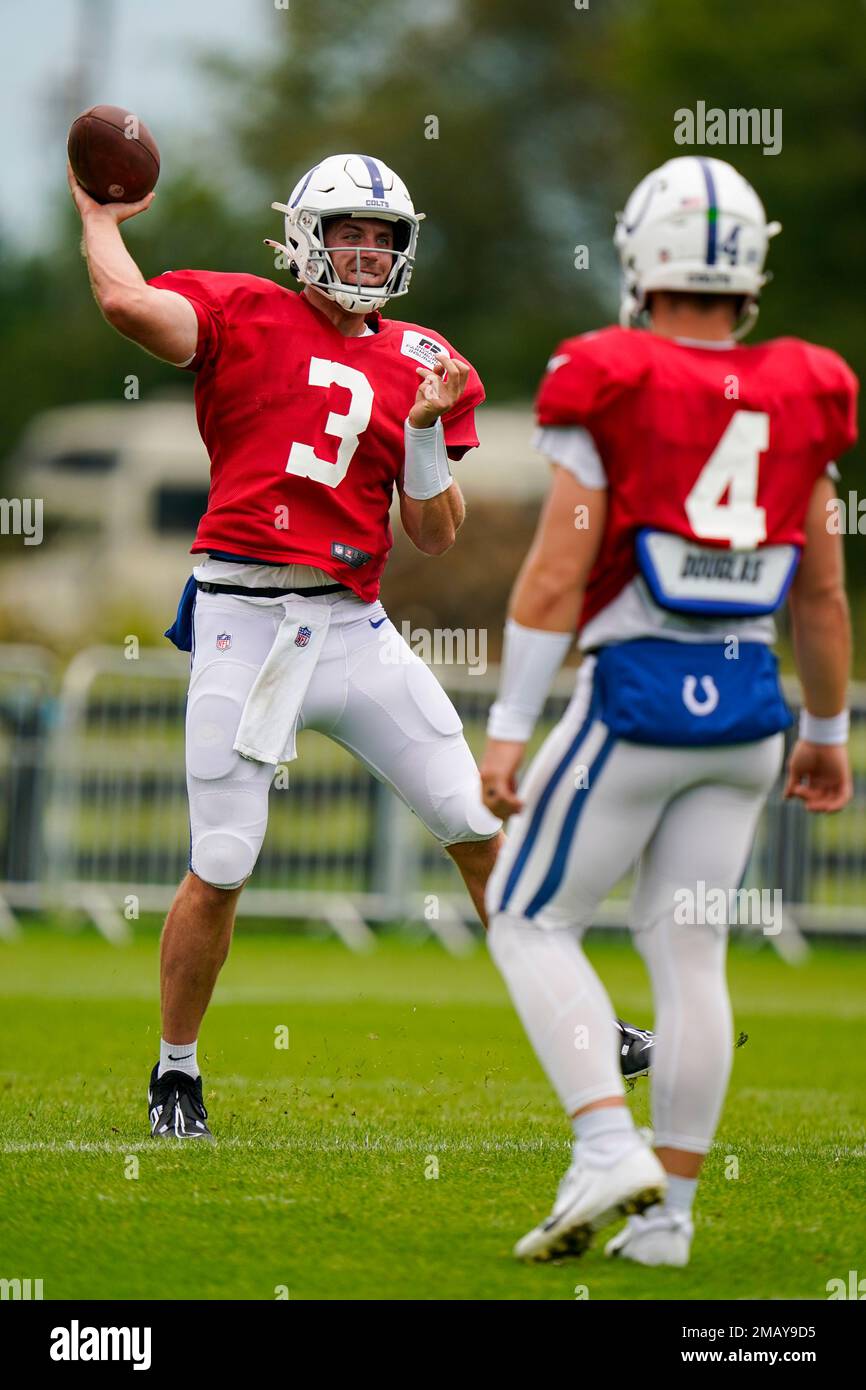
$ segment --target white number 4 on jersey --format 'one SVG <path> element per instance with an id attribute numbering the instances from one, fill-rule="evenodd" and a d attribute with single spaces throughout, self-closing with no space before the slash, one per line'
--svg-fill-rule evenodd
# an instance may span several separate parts
<path id="1" fill-rule="evenodd" d="M 700 539 L 728 541 L 733 548 L 751 549 L 766 539 L 766 510 L 757 505 L 759 455 L 769 447 L 769 417 L 767 413 L 738 410 L 734 414 L 719 442 L 704 466 L 685 502 L 685 510 L 694 535 Z M 729 500 L 721 502 L 727 491 Z"/>

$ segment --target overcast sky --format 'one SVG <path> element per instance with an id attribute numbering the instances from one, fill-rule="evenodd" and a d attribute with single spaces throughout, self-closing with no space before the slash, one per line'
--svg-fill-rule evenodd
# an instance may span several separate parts
<path id="1" fill-rule="evenodd" d="M 275 12 L 274 0 L 116 0 L 50 0 L 42 4 L 27 0 L 2 0 L 3 55 L 0 64 L 0 169 L 3 175 L 0 211 L 3 235 L 23 243 L 40 236 L 50 192 L 65 180 L 65 134 L 72 114 L 100 101 L 135 110 L 155 131 L 165 154 L 164 132 L 179 124 L 203 122 L 215 99 L 194 64 L 197 53 L 228 48 L 234 57 L 262 58 L 281 15 Z M 90 69 L 81 80 L 74 77 L 83 51 Z"/>

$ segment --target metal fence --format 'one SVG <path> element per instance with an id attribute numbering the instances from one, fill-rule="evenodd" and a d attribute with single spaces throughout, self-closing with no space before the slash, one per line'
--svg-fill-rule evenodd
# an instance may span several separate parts
<path id="1" fill-rule="evenodd" d="M 93 647 L 80 652 L 63 671 L 49 654 L 36 647 L 0 646 L 0 934 L 13 934 L 17 915 L 33 909 L 88 916 L 110 940 L 124 940 L 139 913 L 166 911 L 188 861 L 188 831 L 183 758 L 183 726 L 188 667 L 185 657 L 172 650 Z M 240 906 L 244 914 L 326 922 L 355 948 L 370 942 L 370 922 L 414 922 L 438 934 L 454 950 L 467 943 L 474 914 L 455 866 L 401 802 L 337 745 L 310 731 L 299 737 L 299 758 L 275 778 L 266 843 Z M 851 749 L 855 770 L 855 802 L 837 817 L 809 818 L 798 803 L 784 803 L 776 788 L 761 822 L 747 878 L 748 885 L 781 887 L 786 909 L 804 929 L 866 932 L 866 689 L 856 689 L 853 697 Z M 498 673 L 494 668 L 482 676 L 443 667 L 436 672 L 458 707 L 471 748 L 479 756 Z M 533 743 L 535 747 L 568 701 L 574 673 L 562 672 Z M 626 882 L 600 910 L 600 923 L 625 924 Z"/>

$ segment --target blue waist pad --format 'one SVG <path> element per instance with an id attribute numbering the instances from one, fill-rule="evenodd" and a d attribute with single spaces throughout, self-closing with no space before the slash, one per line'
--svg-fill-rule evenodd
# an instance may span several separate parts
<path id="1" fill-rule="evenodd" d="M 193 614 L 197 592 L 197 586 L 194 576 L 190 576 L 186 583 L 179 602 L 176 616 L 172 625 L 164 634 L 177 648 L 183 651 L 192 652 L 193 622 Z"/>
<path id="2" fill-rule="evenodd" d="M 640 639 L 602 648 L 598 653 L 594 678 L 600 698 L 600 716 L 614 735 L 632 742 L 664 746 L 703 746 L 735 744 L 763 739 L 788 727 L 793 720 L 780 686 L 776 656 L 766 644 L 755 642 L 696 644 L 654 639 Z"/>

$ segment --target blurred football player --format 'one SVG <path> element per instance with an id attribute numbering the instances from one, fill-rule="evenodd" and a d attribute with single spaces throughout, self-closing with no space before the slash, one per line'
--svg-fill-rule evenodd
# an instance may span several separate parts
<path id="1" fill-rule="evenodd" d="M 835 352 L 790 337 L 747 348 L 737 341 L 755 321 L 768 241 L 776 232 L 754 190 L 731 166 L 715 158 L 673 158 L 640 182 L 619 218 L 615 238 L 624 274 L 621 324 L 558 345 L 538 393 L 536 445 L 554 466 L 551 490 L 511 599 L 499 696 L 491 711 L 481 772 L 486 805 L 511 824 L 488 887 L 489 943 L 533 1046 L 573 1124 L 576 1145 L 550 1217 L 516 1245 L 517 1257 L 542 1260 L 584 1251 L 596 1231 L 623 1212 L 631 1219 L 606 1252 L 650 1265 L 688 1263 L 693 1230 L 691 1210 L 699 1172 L 720 1118 L 732 1060 L 732 1018 L 725 973 L 727 928 L 745 903 L 738 893 L 760 812 L 780 770 L 789 715 L 778 681 L 773 614 L 788 600 L 804 704 L 784 791 L 814 812 L 838 810 L 851 798 L 846 700 L 850 642 L 840 537 L 827 527 L 835 461 L 855 440 L 856 379 Z M 651 978 L 657 1029 L 652 1090 L 655 1154 L 633 1126 L 610 1037 L 611 1004 L 579 941 L 606 894 L 636 864 L 630 926 Z M 516 788 L 517 771 L 552 679 L 578 630 L 583 657 L 573 701 Z"/>
<path id="2" fill-rule="evenodd" d="M 380 312 L 410 288 L 420 221 L 404 183 L 382 161 L 360 154 L 330 156 L 304 175 L 285 204 L 272 204 L 284 214 L 286 245 L 272 242 L 302 286 L 300 294 L 258 276 L 189 270 L 164 273 L 146 282 L 119 235 L 119 224 L 149 207 L 153 194 L 136 204 L 99 205 L 68 175 L 84 227 L 84 248 L 95 298 L 111 325 L 159 358 L 196 373 L 196 417 L 212 463 L 209 501 L 192 549 L 202 557 L 185 589 L 170 638 L 192 654 L 186 725 L 187 780 L 190 814 L 190 867 L 167 917 L 161 947 L 162 1041 L 147 1100 L 154 1137 L 209 1138 L 196 1046 L 202 1019 L 230 943 L 238 897 L 256 862 L 266 831 L 269 790 L 276 766 L 294 759 L 296 732 L 315 728 L 353 753 L 374 776 L 389 784 L 450 853 L 484 922 L 484 889 L 501 839 L 499 819 L 482 803 L 477 771 L 456 711 L 434 675 L 397 632 L 378 599 L 379 583 L 392 542 L 389 512 L 396 484 L 403 528 L 420 551 L 435 557 L 451 547 L 464 515 L 463 498 L 450 466 L 478 443 L 473 410 L 485 398 L 480 378 L 441 335 L 422 326 L 384 318 Z M 620 1024 L 622 1067 L 633 1075 L 646 1072 L 652 1036 Z"/>

